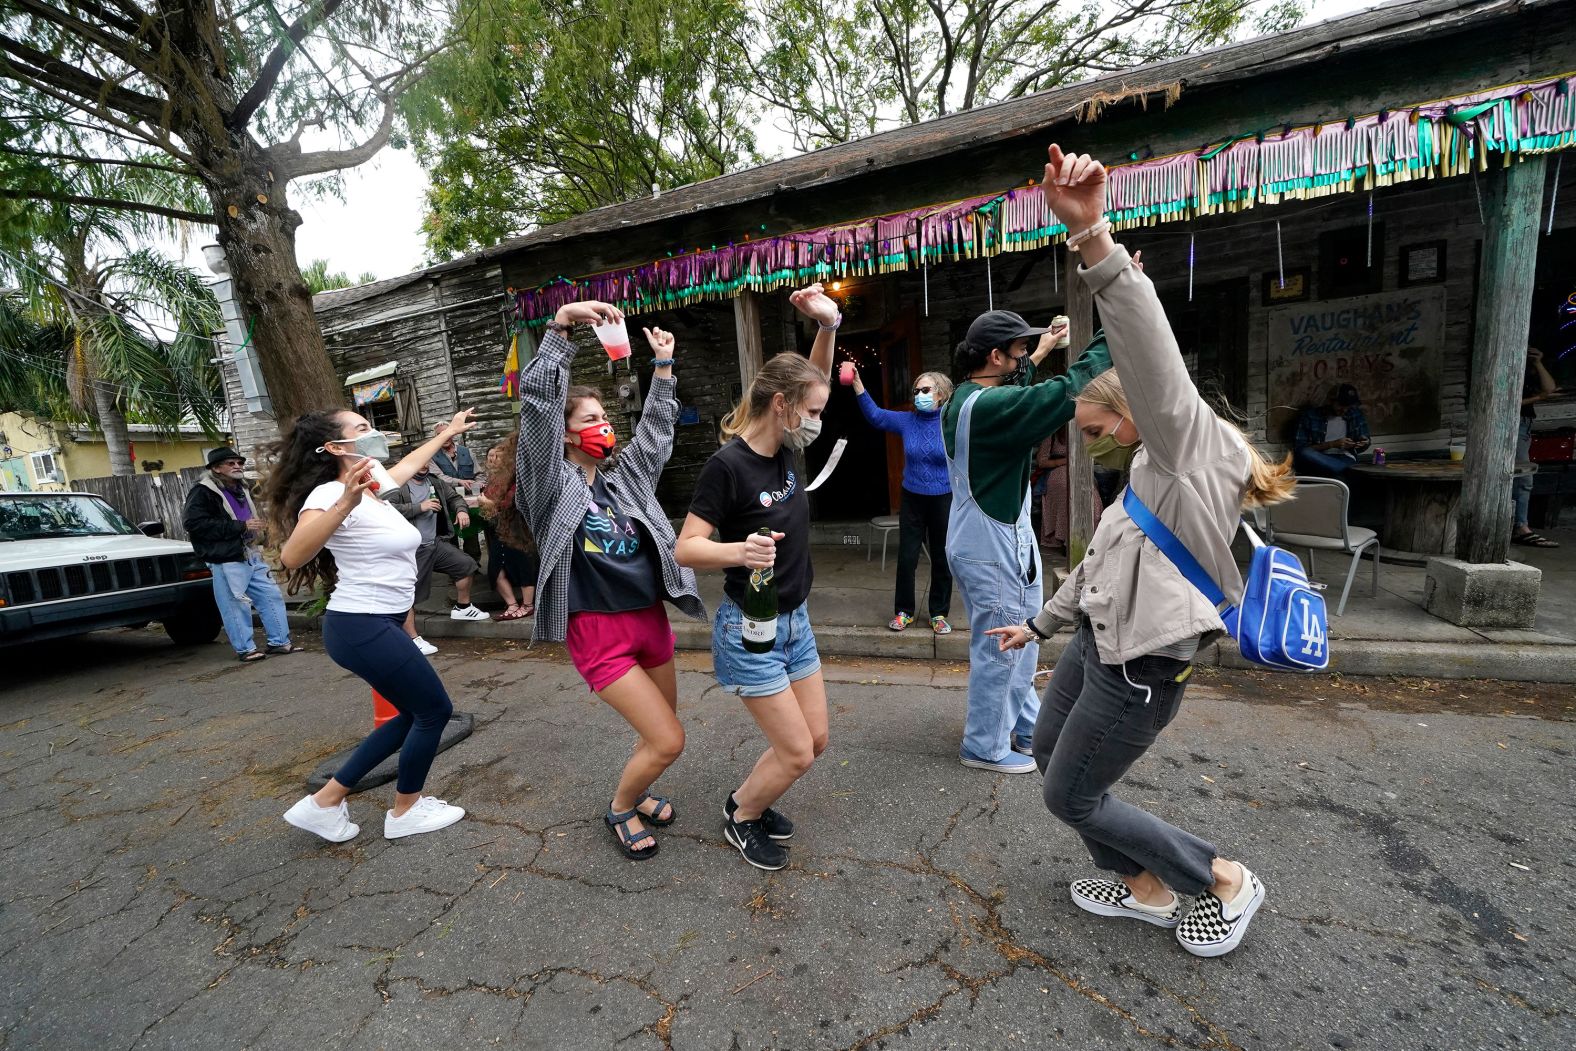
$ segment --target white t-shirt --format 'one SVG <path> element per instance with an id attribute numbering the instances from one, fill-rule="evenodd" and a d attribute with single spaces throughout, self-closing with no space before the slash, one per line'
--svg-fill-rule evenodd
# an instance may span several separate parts
<path id="1" fill-rule="evenodd" d="M 1327 421 L 1325 440 L 1329 443 L 1347 438 L 1347 424 L 1345 416 L 1330 416 Z"/>
<path id="2" fill-rule="evenodd" d="M 337 564 L 338 582 L 326 607 L 329 611 L 355 613 L 403 614 L 413 606 L 416 577 L 415 553 L 422 539 L 418 530 L 398 510 L 369 493 L 364 493 L 358 508 L 345 518 L 326 543 Z M 317 486 L 308 496 L 301 509 L 328 510 L 340 497 L 346 488 L 342 482 L 334 481 Z"/>

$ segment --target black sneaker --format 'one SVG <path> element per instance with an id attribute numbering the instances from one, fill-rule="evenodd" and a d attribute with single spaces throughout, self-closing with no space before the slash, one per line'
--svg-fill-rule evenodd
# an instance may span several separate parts
<path id="1" fill-rule="evenodd" d="M 746 861 L 754 867 L 765 870 L 779 870 L 787 864 L 788 854 L 786 849 L 770 839 L 761 820 L 741 822 L 729 819 L 725 825 L 724 834 L 729 843 L 738 848 Z"/>
<path id="2" fill-rule="evenodd" d="M 794 824 L 790 819 L 770 808 L 765 808 L 758 820 L 765 828 L 768 836 L 773 840 L 784 841 L 791 839 L 794 833 Z M 731 822 L 738 806 L 731 792 L 725 804 L 725 818 Z"/>

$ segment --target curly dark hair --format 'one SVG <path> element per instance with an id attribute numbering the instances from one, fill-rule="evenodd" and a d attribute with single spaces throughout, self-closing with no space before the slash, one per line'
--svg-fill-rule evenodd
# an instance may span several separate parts
<path id="1" fill-rule="evenodd" d="M 497 471 L 489 471 L 487 483 L 483 494 L 494 507 L 493 527 L 500 542 L 506 546 L 529 554 L 537 551 L 534 538 L 516 503 L 516 458 L 520 432 L 516 429 L 493 446 L 489 454 L 497 453 L 502 465 Z"/>
<path id="2" fill-rule="evenodd" d="M 274 537 L 287 538 L 295 528 L 300 510 L 307 497 L 316 486 L 338 479 L 340 470 L 340 458 L 320 449 L 326 442 L 343 440 L 344 425 L 339 420 L 347 410 L 335 408 L 306 413 L 291 422 L 281 439 L 265 448 L 264 459 L 269 466 L 262 487 L 270 531 Z M 337 583 L 337 568 L 332 555 L 325 546 L 314 559 L 286 575 L 288 594 L 321 586 L 326 593 L 331 593 Z"/>

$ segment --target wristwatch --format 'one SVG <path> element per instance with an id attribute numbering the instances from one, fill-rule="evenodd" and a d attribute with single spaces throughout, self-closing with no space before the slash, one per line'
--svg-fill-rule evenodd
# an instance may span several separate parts
<path id="1" fill-rule="evenodd" d="M 561 323 L 554 320 L 550 320 L 544 325 L 547 330 L 558 332 L 562 334 L 567 334 L 570 330 L 570 326 Z"/>

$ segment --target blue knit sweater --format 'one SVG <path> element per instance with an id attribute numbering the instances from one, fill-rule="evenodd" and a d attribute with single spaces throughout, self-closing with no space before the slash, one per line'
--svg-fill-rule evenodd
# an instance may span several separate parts
<path id="1" fill-rule="evenodd" d="M 903 440 L 905 459 L 902 483 L 904 489 L 919 495 L 942 495 L 950 492 L 945 450 L 942 436 L 940 411 L 892 411 L 879 408 L 866 390 L 858 396 L 859 407 L 867 421 L 875 428 L 900 434 Z"/>

